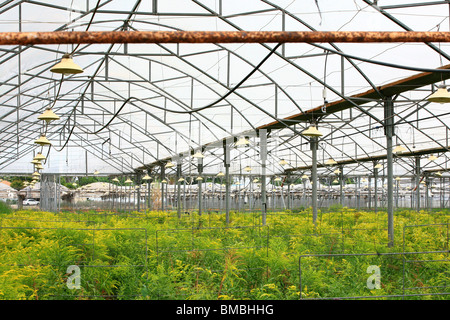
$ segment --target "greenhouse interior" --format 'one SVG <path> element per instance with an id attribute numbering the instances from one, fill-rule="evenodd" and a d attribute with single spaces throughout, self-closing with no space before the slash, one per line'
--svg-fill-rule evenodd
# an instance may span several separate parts
<path id="1" fill-rule="evenodd" d="M 315 1 L 155 0 L 5 0 L 0 3 L 0 84 L 0 299 L 222 300 L 311 300 L 315 299 L 448 300 L 450 292 L 449 241 L 450 197 L 449 146 L 450 94 L 445 83 L 450 77 L 450 1 L 372 0 Z"/>

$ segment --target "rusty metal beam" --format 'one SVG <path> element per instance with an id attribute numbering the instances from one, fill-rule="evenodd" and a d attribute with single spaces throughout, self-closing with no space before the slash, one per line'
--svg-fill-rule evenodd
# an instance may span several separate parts
<path id="1" fill-rule="evenodd" d="M 294 115 L 281 119 L 283 121 L 275 121 L 258 127 L 257 129 L 281 129 L 286 127 L 286 123 L 293 125 L 300 122 L 308 122 L 315 118 L 323 117 L 330 114 L 347 109 L 355 107 L 355 105 L 362 105 L 374 100 L 379 99 L 379 93 L 386 97 L 392 96 L 426 86 L 441 81 L 446 80 L 450 78 L 450 73 L 424 72 L 378 87 L 378 91 L 372 89 L 362 93 L 356 94 L 334 102 L 327 104 L 325 112 L 322 105 L 316 107 Z M 436 69 L 450 70 L 450 65 L 446 65 Z"/>
<path id="2" fill-rule="evenodd" d="M 353 43 L 408 42 L 450 42 L 450 32 L 417 32 L 413 31 L 399 32 L 374 32 L 352 31 L 323 32 L 317 31 L 192 31 L 71 31 L 55 31 L 53 32 L 0 32 L 0 45 L 73 44 L 116 43 L 290 43 L 321 43 L 338 42 Z"/>
<path id="3" fill-rule="evenodd" d="M 450 149 L 450 147 L 439 147 L 437 148 L 426 149 L 416 150 L 402 153 L 394 156 L 397 158 L 403 158 L 421 156 L 433 154 L 444 153 L 448 152 Z M 383 155 L 378 155 L 367 157 L 358 158 L 339 161 L 334 165 L 332 167 L 336 167 L 365 162 L 376 162 L 387 159 L 387 154 L 381 154 Z M 285 173 L 290 172 L 300 171 L 311 170 L 312 165 L 308 165 L 306 166 L 302 166 L 290 168 L 285 169 Z M 318 163 L 317 166 L 319 168 L 330 167 L 330 166 L 323 163 Z M 426 170 L 431 172 L 434 171 L 443 171 L 445 170 L 440 168 L 435 170 Z"/>

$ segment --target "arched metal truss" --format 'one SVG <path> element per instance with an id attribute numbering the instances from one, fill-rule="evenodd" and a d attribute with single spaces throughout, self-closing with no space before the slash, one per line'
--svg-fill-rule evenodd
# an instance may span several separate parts
<path id="1" fill-rule="evenodd" d="M 323 135 L 318 144 L 319 175 L 332 177 L 335 169 L 323 165 L 328 158 L 335 159 L 346 175 L 364 176 L 373 174 L 374 164 L 386 159 L 386 142 L 383 125 L 386 119 L 384 103 L 387 97 L 393 99 L 395 132 L 394 142 L 405 146 L 408 151 L 395 159 L 395 175 L 407 177 L 416 171 L 416 158 L 423 157 L 422 170 L 430 173 L 447 170 L 449 115 L 446 107 L 425 100 L 439 84 L 449 78 L 448 65 L 450 57 L 447 43 L 284 43 L 271 54 L 276 45 L 272 43 L 224 44 L 115 44 L 51 45 L 16 45 L 0 47 L 1 84 L 0 111 L 0 173 L 32 173 L 31 159 L 36 149 L 34 142 L 43 127 L 37 116 L 49 105 L 61 118 L 49 126 L 47 137 L 53 142 L 44 171 L 71 175 L 90 174 L 96 169 L 105 174 L 125 174 L 141 170 L 157 174 L 168 159 L 180 162 L 183 175 L 197 175 L 197 162 L 190 156 L 197 150 L 203 151 L 202 173 L 214 175 L 223 168 L 224 155 L 223 140 L 230 142 L 247 135 L 251 143 L 249 147 L 232 151 L 230 172 L 241 175 L 246 165 L 253 167 L 251 174 L 261 174 L 259 129 L 268 129 L 267 174 L 291 173 L 300 176 L 312 168 L 310 141 L 299 133 L 315 118 Z M 363 31 L 449 31 L 449 1 L 383 1 L 349 0 L 336 2 L 314 1 L 246 1 L 196 0 L 158 1 L 91 0 L 43 1 L 8 0 L 0 3 L 0 31 L 175 31 L 179 30 L 228 31 Z M 48 71 L 65 53 L 74 51 L 75 62 L 83 67 L 84 73 L 61 78 Z M 427 161 L 426 156 L 431 153 L 441 156 L 435 161 Z M 251 76 L 236 89 L 237 84 L 252 72 Z M 287 166 L 279 165 L 281 158 L 289 162 Z M 164 174 L 176 174 L 175 169 L 166 170 Z M 255 69 L 266 56 L 268 60 Z"/>

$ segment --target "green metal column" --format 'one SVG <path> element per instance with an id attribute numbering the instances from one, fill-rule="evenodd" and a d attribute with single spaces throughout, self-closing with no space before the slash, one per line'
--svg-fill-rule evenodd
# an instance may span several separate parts
<path id="1" fill-rule="evenodd" d="M 312 200 L 313 222 L 315 226 L 317 221 L 318 210 L 317 205 L 318 205 L 317 196 L 317 183 L 318 185 L 317 176 L 317 145 L 318 147 L 317 137 L 311 137 L 312 162 Z"/>
<path id="2" fill-rule="evenodd" d="M 393 187 L 394 180 L 393 173 L 393 153 L 392 146 L 393 148 L 394 125 L 394 109 L 392 97 L 385 97 L 385 133 L 386 137 L 387 159 L 387 204 L 388 226 L 388 240 L 389 238 L 388 246 L 391 247 L 394 245 L 394 224 Z"/>
<path id="3" fill-rule="evenodd" d="M 262 217 L 262 225 L 266 225 L 267 208 L 266 185 L 266 171 L 267 149 L 267 130 L 265 129 L 261 129 L 260 131 L 259 129 L 260 146 L 261 168 L 261 199 L 262 209 L 261 207 L 262 213 L 261 211 Z"/>

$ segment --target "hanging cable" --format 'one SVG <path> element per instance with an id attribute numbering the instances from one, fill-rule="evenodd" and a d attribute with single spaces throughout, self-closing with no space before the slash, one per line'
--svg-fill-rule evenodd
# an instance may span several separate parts
<path id="1" fill-rule="evenodd" d="M 189 110 L 183 111 L 177 110 L 173 110 L 162 107 L 151 105 L 155 108 L 168 112 L 180 114 L 190 114 L 198 112 L 212 107 L 225 99 L 239 88 L 245 81 L 249 79 L 274 52 L 280 47 L 281 43 L 279 43 L 273 48 L 265 58 L 258 63 L 258 65 L 253 68 L 251 72 L 246 75 L 239 83 L 224 95 L 215 101 L 205 106 Z M 99 133 L 109 126 L 112 121 L 117 117 L 125 106 L 132 100 L 140 100 L 139 98 L 133 97 L 129 97 L 122 103 L 121 107 L 117 110 L 109 121 L 103 126 L 100 129 L 93 132 L 91 131 L 84 130 L 82 131 L 88 134 L 97 134 Z"/>

